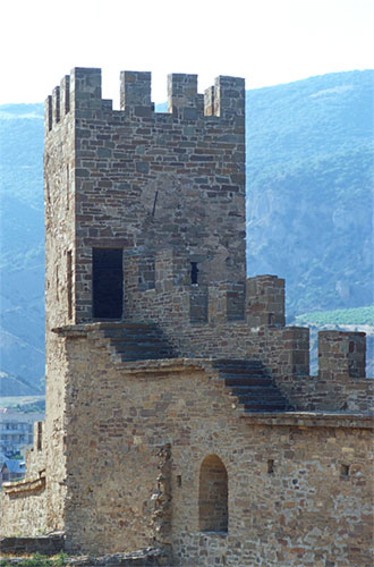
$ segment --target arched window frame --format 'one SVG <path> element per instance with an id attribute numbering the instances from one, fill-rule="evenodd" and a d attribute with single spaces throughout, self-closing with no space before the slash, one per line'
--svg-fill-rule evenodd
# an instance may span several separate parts
<path id="1" fill-rule="evenodd" d="M 227 533 L 229 517 L 228 510 L 228 476 L 226 468 L 219 455 L 212 454 L 205 457 L 200 467 L 199 478 L 199 530 L 205 532 Z"/>

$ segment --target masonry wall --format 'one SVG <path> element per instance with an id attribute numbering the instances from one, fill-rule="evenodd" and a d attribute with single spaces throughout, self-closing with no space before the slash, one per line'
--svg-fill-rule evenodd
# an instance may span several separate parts
<path id="1" fill-rule="evenodd" d="M 150 73 L 125 72 L 121 74 L 121 111 L 112 111 L 111 102 L 101 99 L 101 73 L 99 69 L 75 69 L 47 103 L 46 140 L 46 187 L 52 186 L 54 218 L 46 228 L 59 250 L 47 250 L 51 264 L 59 264 L 58 256 L 68 253 L 73 234 L 75 239 L 72 259 L 70 295 L 72 299 L 71 317 L 75 322 L 92 321 L 92 248 L 122 248 L 124 253 L 124 271 L 126 275 L 128 258 L 135 252 L 146 259 L 165 250 L 173 251 L 179 267 L 177 276 L 181 282 L 191 282 L 191 261 L 198 265 L 200 282 L 205 285 L 215 281 L 245 282 L 245 201 L 244 80 L 221 76 L 205 96 L 197 94 L 197 75 L 176 75 L 169 76 L 169 113 L 155 113 L 150 98 Z M 65 283 L 69 277 L 63 272 L 55 286 L 55 293 L 62 293 L 65 306 L 68 301 Z M 132 305 L 127 301 L 127 312 L 124 317 L 131 315 Z M 63 325 L 66 315 L 60 318 Z"/>
<path id="2" fill-rule="evenodd" d="M 270 275 L 245 280 L 245 210 L 244 85 L 242 80 L 222 77 L 203 96 L 198 94 L 196 75 L 174 75 L 169 78 L 169 114 L 155 114 L 150 97 L 149 73 L 122 73 L 120 112 L 101 97 L 101 77 L 98 69 L 77 69 L 55 89 L 46 106 L 45 185 L 46 210 L 47 408 L 45 443 L 31 458 L 24 492 L 3 494 L 6 510 L 1 521 L 10 536 L 20 527 L 31 535 L 56 530 L 66 531 L 68 551 L 90 553 L 128 551 L 156 544 L 173 546 L 175 564 L 280 565 L 326 566 L 369 565 L 372 519 L 369 515 L 371 440 L 368 418 L 348 415 L 351 411 L 367 412 L 369 387 L 363 372 L 364 338 L 357 335 L 329 334 L 321 338 L 320 376 L 315 380 L 309 376 L 309 330 L 284 327 L 284 281 Z M 124 320 L 158 322 L 181 358 L 167 361 L 120 363 L 109 342 L 91 322 L 93 317 L 92 255 L 93 249 L 120 248 L 123 253 L 124 293 Z M 260 359 L 297 410 L 329 410 L 307 417 L 297 411 L 290 416 L 246 416 L 207 359 L 213 357 Z M 214 471 L 228 502 L 217 499 L 213 490 L 208 500 L 198 503 L 202 462 Z M 222 533 L 200 531 L 209 524 L 199 518 L 199 508 L 213 504 Z M 346 416 L 327 417 L 330 410 L 346 411 Z M 33 506 L 38 506 L 38 516 L 34 519 Z M 220 509 L 226 516 L 219 521 Z"/>
<path id="3" fill-rule="evenodd" d="M 227 565 L 249 564 L 323 566 L 370 565 L 371 521 L 369 505 L 371 500 L 372 437 L 366 421 L 335 418 L 333 423 L 315 415 L 314 420 L 288 423 L 274 417 L 266 423 L 245 417 L 214 371 L 200 367 L 196 361 L 114 364 L 107 346 L 92 335 L 67 339 L 71 373 L 68 380 L 69 402 L 67 406 L 67 470 L 66 528 L 69 549 L 88 552 L 129 550 L 154 543 L 173 544 L 176 565 L 190 565 L 198 560 L 200 565 L 210 565 L 225 560 Z M 228 533 L 207 533 L 199 531 L 199 477 L 201 463 L 209 455 L 217 455 L 226 468 L 228 476 L 229 511 Z M 163 480 L 160 474 L 161 450 L 170 447 L 164 459 Z"/>
<path id="4" fill-rule="evenodd" d="M 26 478 L 15 483 L 8 483 L 4 484 L 0 493 L 0 533 L 1 537 L 13 536 L 21 536 L 28 537 L 39 535 L 48 531 L 47 526 L 47 492 L 45 488 L 45 473 L 46 469 L 45 456 L 43 449 L 43 422 L 36 422 L 34 425 L 34 446 L 26 453 Z"/>
<path id="5" fill-rule="evenodd" d="M 369 454 L 370 435 L 365 431 L 322 428 L 315 428 L 246 426 L 242 428 L 218 428 L 218 419 L 210 431 L 200 432 L 191 442 L 191 452 L 195 457 L 188 462 L 178 447 L 173 452 L 173 458 L 182 477 L 182 487 L 178 489 L 175 482 L 173 517 L 174 551 L 181 565 L 189 565 L 192 557 L 199 557 L 199 565 L 210 565 L 226 561 L 227 565 L 300 565 L 313 567 L 330 564 L 336 566 L 357 565 L 369 565 L 372 557 L 370 527 L 371 522 L 369 504 L 371 498 Z M 228 534 L 198 532 L 197 486 L 200 465 L 207 452 L 218 454 L 227 468 L 229 483 L 229 521 Z M 341 470 L 350 465 L 348 477 L 343 476 Z M 273 472 L 269 473 L 269 460 Z"/>
<path id="6" fill-rule="evenodd" d="M 46 495 L 45 491 L 38 491 L 26 494 L 9 496 L 3 492 L 0 495 L 0 508 L 1 512 L 0 529 L 0 533 L 1 537 L 33 537 L 46 532 Z"/>
<path id="7" fill-rule="evenodd" d="M 45 288 L 46 292 L 46 403 L 47 407 L 44 431 L 44 444 L 43 449 L 46 473 L 45 518 L 44 532 L 64 529 L 63 517 L 66 473 L 64 451 L 65 438 L 64 421 L 65 397 L 65 377 L 68 365 L 63 344 L 51 330 L 57 327 L 71 323 L 75 317 L 75 244 L 76 240 L 74 219 L 76 214 L 75 187 L 75 122 L 70 101 L 70 77 L 64 77 L 60 84 L 46 100 L 45 109 L 44 185 L 45 204 L 46 262 Z"/>

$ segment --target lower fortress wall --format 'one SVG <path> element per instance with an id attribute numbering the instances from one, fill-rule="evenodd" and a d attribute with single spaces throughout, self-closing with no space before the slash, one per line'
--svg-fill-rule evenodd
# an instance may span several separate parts
<path id="1" fill-rule="evenodd" d="M 106 343 L 90 334 L 65 340 L 69 366 L 66 378 L 65 430 L 66 440 L 65 452 L 67 476 L 60 481 L 66 486 L 66 497 L 62 504 L 67 552 L 97 554 L 121 552 L 152 546 L 172 545 L 174 565 L 209 567 L 214 564 L 322 567 L 367 566 L 371 564 L 372 524 L 372 439 L 369 418 L 361 415 L 295 412 L 283 415 L 245 414 L 209 362 L 182 359 L 117 363 Z M 1 535 L 16 535 L 21 531 L 33 535 L 45 531 L 48 501 L 45 495 L 52 489 L 47 478 L 45 491 L 32 495 L 26 491 L 18 495 L 2 494 Z M 209 502 L 209 484 L 222 484 L 222 503 L 227 502 L 226 511 Z M 206 524 L 206 516 L 218 519 L 216 526 Z"/>
<path id="2" fill-rule="evenodd" d="M 0 533 L 0 537 L 13 537 L 17 536 L 28 537 L 34 537 L 46 532 L 46 491 L 43 489 L 34 491 L 30 490 L 26 491 L 0 494 L 0 514 L 1 512 Z"/>
<path id="3" fill-rule="evenodd" d="M 275 419 L 273 424 L 245 416 L 214 371 L 190 361 L 179 369 L 152 362 L 126 370 L 125 365 L 110 364 L 103 349 L 93 349 L 87 339 L 70 341 L 70 362 L 75 361 L 75 376 L 79 376 L 73 422 L 67 424 L 70 442 L 67 459 L 70 476 L 68 482 L 69 504 L 66 511 L 67 535 L 71 534 L 71 548 L 87 547 L 93 551 L 128 550 L 153 543 L 172 544 L 176 564 L 189 565 L 198 558 L 198 566 L 210 566 L 225 559 L 227 565 L 326 565 L 328 561 L 335 565 L 370 565 L 370 545 L 372 540 L 371 493 L 371 431 L 366 429 L 368 421 L 353 423 L 347 418 L 329 420 L 321 416 L 292 425 Z M 201 529 L 202 503 L 199 499 L 201 464 L 210 454 L 219 457 L 227 471 L 228 495 L 228 533 L 204 533 Z M 164 455 L 170 466 L 160 470 L 160 450 L 170 445 L 170 454 Z"/>

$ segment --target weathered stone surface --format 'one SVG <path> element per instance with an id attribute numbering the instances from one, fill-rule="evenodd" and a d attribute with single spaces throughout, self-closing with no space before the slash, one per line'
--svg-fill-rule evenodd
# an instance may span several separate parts
<path id="1" fill-rule="evenodd" d="M 10 556 L 14 555 L 17 556 L 28 555 L 38 553 L 45 555 L 55 555 L 64 549 L 64 534 L 52 534 L 48 536 L 30 537 L 18 537 L 0 538 L 0 558 L 5 555 Z"/>
<path id="2" fill-rule="evenodd" d="M 169 80 L 169 113 L 156 114 L 150 97 L 150 73 L 126 72 L 121 74 L 121 111 L 112 110 L 111 102 L 102 100 L 100 69 L 77 69 L 56 88 L 46 104 L 45 186 L 46 205 L 47 415 L 44 427 L 39 426 L 33 451 L 28 454 L 26 480 L 5 488 L 1 496 L 0 532 L 2 536 L 37 536 L 63 530 L 66 552 L 90 555 L 72 560 L 74 565 L 252 565 L 322 567 L 365 567 L 372 564 L 372 419 L 373 381 L 365 379 L 365 337 L 359 333 L 321 333 L 319 377 L 309 375 L 309 329 L 285 326 L 284 281 L 270 274 L 245 280 L 245 250 L 244 83 L 240 78 L 220 77 L 204 96 L 197 93 L 196 75 L 173 75 Z M 95 319 L 98 289 L 100 310 L 108 304 L 117 321 Z"/>

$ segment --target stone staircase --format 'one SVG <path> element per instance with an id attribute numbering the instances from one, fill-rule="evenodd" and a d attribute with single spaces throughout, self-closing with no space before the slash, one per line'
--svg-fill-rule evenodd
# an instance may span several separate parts
<path id="1" fill-rule="evenodd" d="M 291 411 L 294 409 L 277 386 L 260 361 L 254 360 L 219 359 L 213 362 L 213 366 L 219 371 L 219 376 L 224 380 L 225 384 L 230 390 L 232 394 L 238 397 L 240 403 L 244 406 L 245 412 L 249 413 L 258 412 L 278 412 Z"/>
<path id="2" fill-rule="evenodd" d="M 245 412 L 279 412 L 290 411 L 294 409 L 277 386 L 261 362 L 256 360 L 232 359 L 216 359 L 211 362 L 214 369 L 218 371 L 219 375 L 232 395 L 236 396 L 244 407 Z M 110 345 L 123 362 L 129 362 L 178 358 L 178 354 L 174 349 L 163 332 L 157 324 L 149 323 L 126 322 L 100 324 L 100 333 L 104 338 L 109 340 Z"/>
<path id="3" fill-rule="evenodd" d="M 159 359 L 176 358 L 177 355 L 161 329 L 156 324 L 142 323 L 119 323 L 111 324 L 101 325 L 101 332 L 103 336 L 109 340 L 111 345 L 120 356 L 123 362 L 138 361 L 154 359 Z"/>

